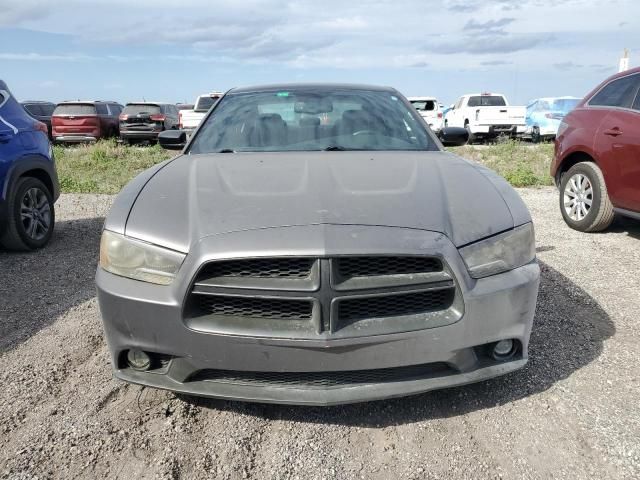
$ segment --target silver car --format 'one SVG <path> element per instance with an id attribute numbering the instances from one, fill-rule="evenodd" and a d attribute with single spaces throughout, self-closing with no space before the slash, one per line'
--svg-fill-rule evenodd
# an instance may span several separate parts
<path id="1" fill-rule="evenodd" d="M 118 195 L 105 223 L 96 278 L 99 302 L 116 377 L 129 382 L 196 395 L 261 402 L 327 405 L 395 397 L 479 381 L 514 371 L 526 363 L 539 282 L 532 221 L 526 206 L 508 183 L 492 171 L 447 152 L 407 100 L 394 89 L 363 86 L 323 85 L 288 85 L 235 89 L 226 93 L 187 142 L 183 131 L 164 131 L 158 139 L 163 147 L 183 150 L 181 154 L 140 174 Z M 466 131 L 454 128 L 441 131 L 443 143 L 464 143 Z"/>

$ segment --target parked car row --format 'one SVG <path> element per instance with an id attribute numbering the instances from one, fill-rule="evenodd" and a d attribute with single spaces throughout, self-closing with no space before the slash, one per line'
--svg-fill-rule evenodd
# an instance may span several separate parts
<path id="1" fill-rule="evenodd" d="M 26 101 L 22 104 L 30 114 L 47 125 L 50 138 L 57 143 L 91 142 L 101 138 L 118 137 L 127 144 L 142 142 L 155 142 L 159 133 L 166 130 L 175 129 L 185 130 L 190 134 L 196 129 L 207 112 L 224 93 L 215 91 L 197 96 L 193 105 L 143 101 L 127 103 L 124 107 L 120 103 L 109 101 L 66 101 L 56 105 L 50 102 L 36 101 Z M 408 97 L 410 101 L 434 132 L 439 133 L 445 125 L 465 128 L 469 134 L 469 141 L 491 139 L 505 135 L 530 139 L 535 142 L 554 138 L 560 121 L 580 99 L 573 97 L 543 98 L 532 101 L 527 107 L 511 107 L 503 94 L 480 93 L 463 95 L 455 104 L 445 109 L 434 96 Z"/>
<path id="2" fill-rule="evenodd" d="M 163 102 L 151 102 L 145 101 L 128 103 L 124 106 L 114 101 L 76 100 L 78 101 L 66 101 L 56 104 L 44 101 L 23 101 L 22 105 L 29 115 L 47 126 L 49 138 L 56 143 L 72 143 L 93 142 L 100 139 L 117 137 L 122 141 L 129 144 L 140 142 L 155 142 L 160 131 L 179 128 L 180 112 L 194 108 L 192 104 L 174 104 Z"/>
<path id="3" fill-rule="evenodd" d="M 528 139 L 534 142 L 551 140 L 555 137 L 562 118 L 577 105 L 580 99 L 576 97 L 549 97 L 532 100 L 527 106 L 510 106 L 505 95 L 488 92 L 462 95 L 451 107 L 444 108 L 435 97 L 408 97 L 410 101 L 429 125 L 432 130 L 437 133 L 445 126 L 453 126 L 465 128 L 469 134 L 469 142 L 495 139 L 500 136 Z"/>

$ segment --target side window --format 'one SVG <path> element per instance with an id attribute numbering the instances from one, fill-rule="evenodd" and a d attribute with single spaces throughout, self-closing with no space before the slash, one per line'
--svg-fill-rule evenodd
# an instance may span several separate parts
<path id="1" fill-rule="evenodd" d="M 638 91 L 634 102 L 632 108 L 635 110 L 640 111 L 640 91 Z M 0 102 L 1 104 L 1 99 Z"/>
<path id="2" fill-rule="evenodd" d="M 99 104 L 101 103 L 94 105 L 96 106 L 96 110 L 98 115 L 108 115 L 108 113 L 107 106 L 104 104 Z"/>
<path id="3" fill-rule="evenodd" d="M 602 106 L 630 108 L 640 86 L 640 75 L 636 74 L 621 78 L 613 81 L 601 89 L 589 102 L 589 106 Z"/>
<path id="4" fill-rule="evenodd" d="M 35 104 L 27 104 L 24 106 L 28 113 L 33 116 L 41 116 L 42 112 L 39 105 Z"/>
<path id="5" fill-rule="evenodd" d="M 453 108 L 456 109 L 457 109 L 461 108 L 463 100 L 463 97 L 461 97 L 456 103 Z"/>

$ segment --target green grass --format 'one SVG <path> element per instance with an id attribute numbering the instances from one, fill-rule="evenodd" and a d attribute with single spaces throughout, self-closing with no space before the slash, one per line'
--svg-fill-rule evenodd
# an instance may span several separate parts
<path id="1" fill-rule="evenodd" d="M 55 145 L 54 150 L 58 174 L 62 191 L 66 193 L 99 193 L 112 194 L 117 193 L 135 176 L 142 171 L 162 161 L 175 155 L 175 152 L 167 151 L 156 145 L 148 147 L 134 147 L 117 144 L 115 140 L 103 140 L 91 145 L 82 145 L 67 147 Z"/>
<path id="2" fill-rule="evenodd" d="M 117 144 L 115 140 L 104 140 L 92 145 L 81 145 L 68 147 L 54 146 L 56 162 L 62 191 L 66 193 L 97 193 L 112 194 L 117 193 L 138 173 L 177 154 L 157 146 L 143 147 L 128 146 Z M 553 144 L 531 144 L 514 141 L 509 141 L 486 146 L 467 146 L 448 149 L 466 158 L 479 162 L 496 171 L 510 182 L 514 186 L 518 187 L 552 185 L 552 180 L 548 172 L 553 153 Z"/>
<path id="3" fill-rule="evenodd" d="M 508 181 L 515 187 L 524 187 L 553 185 L 553 180 L 549 173 L 550 166 L 553 156 L 553 143 L 534 144 L 511 140 L 484 146 L 470 145 L 448 149 L 461 156 L 478 162 L 494 170 Z"/>

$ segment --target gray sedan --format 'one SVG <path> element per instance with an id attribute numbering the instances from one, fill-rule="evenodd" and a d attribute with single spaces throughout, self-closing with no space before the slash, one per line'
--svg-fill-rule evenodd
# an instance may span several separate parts
<path id="1" fill-rule="evenodd" d="M 116 377 L 126 381 L 195 395 L 263 402 L 327 405 L 395 397 L 483 380 L 517 370 L 526 363 L 539 282 L 531 217 L 517 193 L 498 174 L 446 151 L 411 105 L 394 89 L 363 86 L 325 85 L 285 85 L 237 89 L 227 92 L 202 122 L 187 144 L 183 131 L 166 131 L 158 139 L 163 147 L 183 150 L 181 154 L 138 175 L 117 197 L 105 223 L 96 278 L 99 302 Z M 443 143 L 464 143 L 466 131 L 445 128 L 441 133 Z"/>

